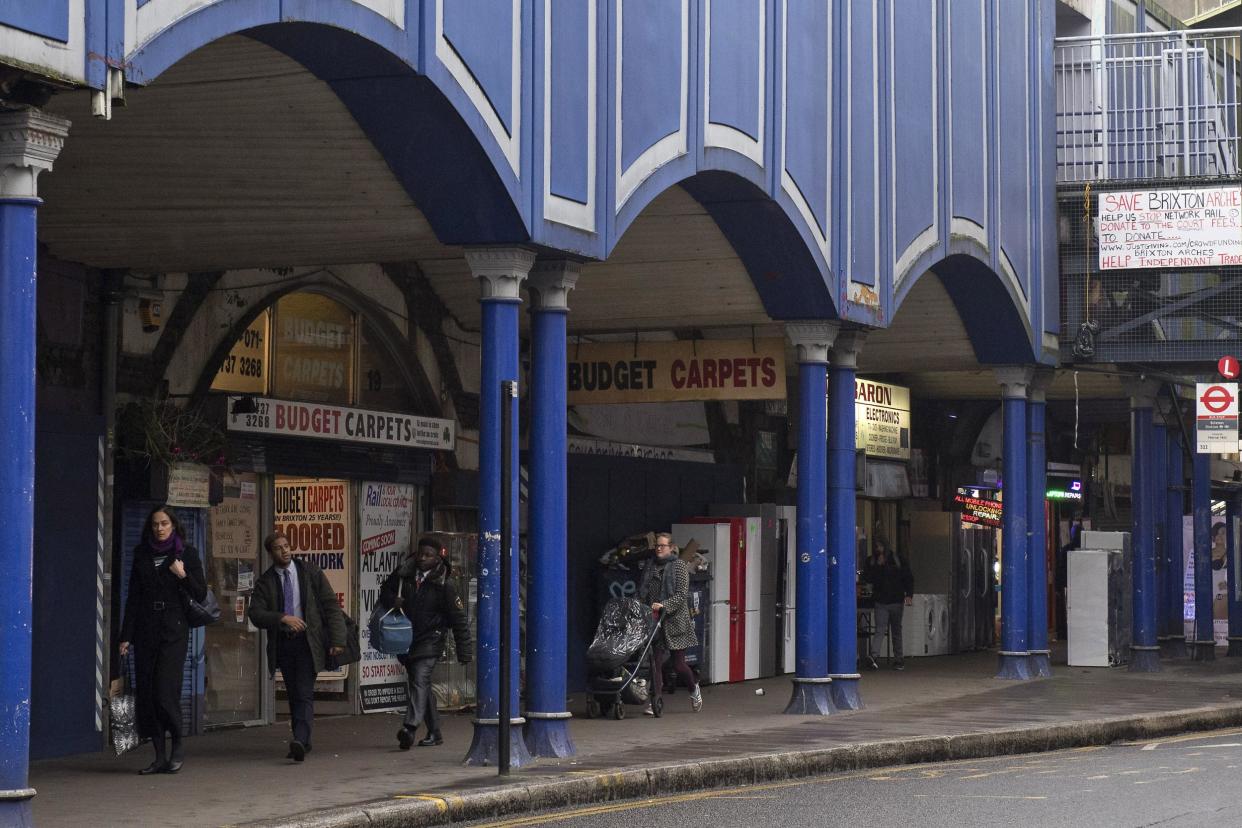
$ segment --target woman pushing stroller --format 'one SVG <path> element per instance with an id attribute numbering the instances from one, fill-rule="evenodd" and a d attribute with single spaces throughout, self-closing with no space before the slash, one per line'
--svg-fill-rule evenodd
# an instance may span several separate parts
<path id="1" fill-rule="evenodd" d="M 670 533 L 661 533 L 656 536 L 656 557 L 647 564 L 638 591 L 639 600 L 657 612 L 663 611 L 662 625 L 653 644 L 652 678 L 654 698 L 659 698 L 662 692 L 664 663 L 671 657 L 674 669 L 691 690 L 690 700 L 693 712 L 701 710 L 703 703 L 699 685 L 685 658 L 685 651 L 697 645 L 689 604 L 689 567 L 675 553 Z M 643 712 L 647 715 L 656 715 L 649 703 Z"/>

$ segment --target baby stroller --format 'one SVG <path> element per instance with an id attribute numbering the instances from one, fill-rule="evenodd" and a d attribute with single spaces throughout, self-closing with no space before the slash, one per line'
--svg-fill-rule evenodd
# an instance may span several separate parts
<path id="1" fill-rule="evenodd" d="M 593 641 L 587 653 L 588 676 L 587 681 L 587 715 L 592 718 L 611 714 L 617 721 L 625 718 L 625 704 L 644 704 L 649 702 L 656 717 L 662 716 L 662 698 L 649 696 L 650 655 L 654 640 L 661 627 L 662 612 L 654 617 L 650 608 L 633 598 L 613 598 L 606 604 Z M 648 679 L 639 678 L 640 672 L 645 672 Z"/>

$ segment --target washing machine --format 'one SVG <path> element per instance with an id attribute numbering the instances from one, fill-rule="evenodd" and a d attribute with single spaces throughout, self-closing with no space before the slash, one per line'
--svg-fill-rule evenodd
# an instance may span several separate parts
<path id="1" fill-rule="evenodd" d="M 940 594 L 927 596 L 931 599 L 932 610 L 931 629 L 931 639 L 928 650 L 928 655 L 945 655 L 949 653 L 951 646 L 949 596 Z"/>
<path id="2" fill-rule="evenodd" d="M 903 655 L 907 657 L 919 657 L 933 655 L 932 649 L 934 645 L 937 620 L 935 596 L 926 594 L 914 594 L 911 605 L 903 607 Z M 890 649 L 886 646 L 886 652 Z"/>

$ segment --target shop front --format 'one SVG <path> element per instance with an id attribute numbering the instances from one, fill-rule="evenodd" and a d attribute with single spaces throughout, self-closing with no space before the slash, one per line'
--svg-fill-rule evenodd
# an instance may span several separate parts
<path id="1" fill-rule="evenodd" d="M 422 414 L 409 379 L 376 326 L 364 314 L 325 293 L 300 292 L 283 296 L 253 319 L 218 366 L 204 410 L 219 412 L 218 432 L 223 456 L 214 465 L 176 464 L 164 485 L 154 485 L 147 497 L 124 503 L 123 550 L 133 549 L 146 514 L 159 499 L 176 507 L 192 542 L 202 550 L 206 575 L 223 611 L 220 622 L 196 631 L 186 669 L 186 720 L 193 731 L 274 721 L 283 711 L 283 688 L 278 671 L 272 680 L 261 632 L 248 621 L 247 613 L 257 577 L 271 562 L 262 540 L 274 530 L 286 534 L 295 556 L 320 566 L 345 613 L 361 620 L 362 662 L 320 674 L 315 689 L 318 714 L 343 714 L 401 708 L 405 702 L 404 670 L 395 659 L 370 649 L 365 620 L 378 600 L 380 584 L 407 556 L 412 540 L 429 528 L 428 490 L 436 454 L 454 451 L 455 422 Z"/>

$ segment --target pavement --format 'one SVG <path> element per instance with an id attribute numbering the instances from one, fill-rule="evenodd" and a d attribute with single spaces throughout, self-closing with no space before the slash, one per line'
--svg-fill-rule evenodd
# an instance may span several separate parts
<path id="1" fill-rule="evenodd" d="M 42 826 L 252 825 L 273 828 L 338 828 L 436 825 L 543 809 L 803 777 L 861 768 L 1054 750 L 1242 724 L 1242 658 L 1221 658 L 1214 662 L 1165 662 L 1163 673 L 1137 675 L 1122 668 L 1072 668 L 1059 661 L 1052 678 L 1020 683 L 995 679 L 996 655 L 983 653 L 906 660 L 907 670 L 865 673 L 861 690 L 867 709 L 824 717 L 783 716 L 791 685 L 786 677 L 704 688 L 704 709 L 694 715 L 684 690 L 668 698 L 663 719 L 644 718 L 634 706 L 625 720 L 575 718 L 571 729 L 579 754 L 567 760 L 540 760 L 501 781 L 494 769 L 461 766 L 471 735 L 470 715 L 446 715 L 443 746 L 399 751 L 394 737 L 400 721 L 393 713 L 317 719 L 313 752 L 302 765 L 285 760 L 287 724 L 216 732 L 187 740 L 186 767 L 176 776 L 138 777 L 135 772 L 150 761 L 145 747 L 123 757 L 89 754 L 31 763 L 35 821 Z M 570 711 L 584 716 L 585 699 L 571 698 Z"/>

